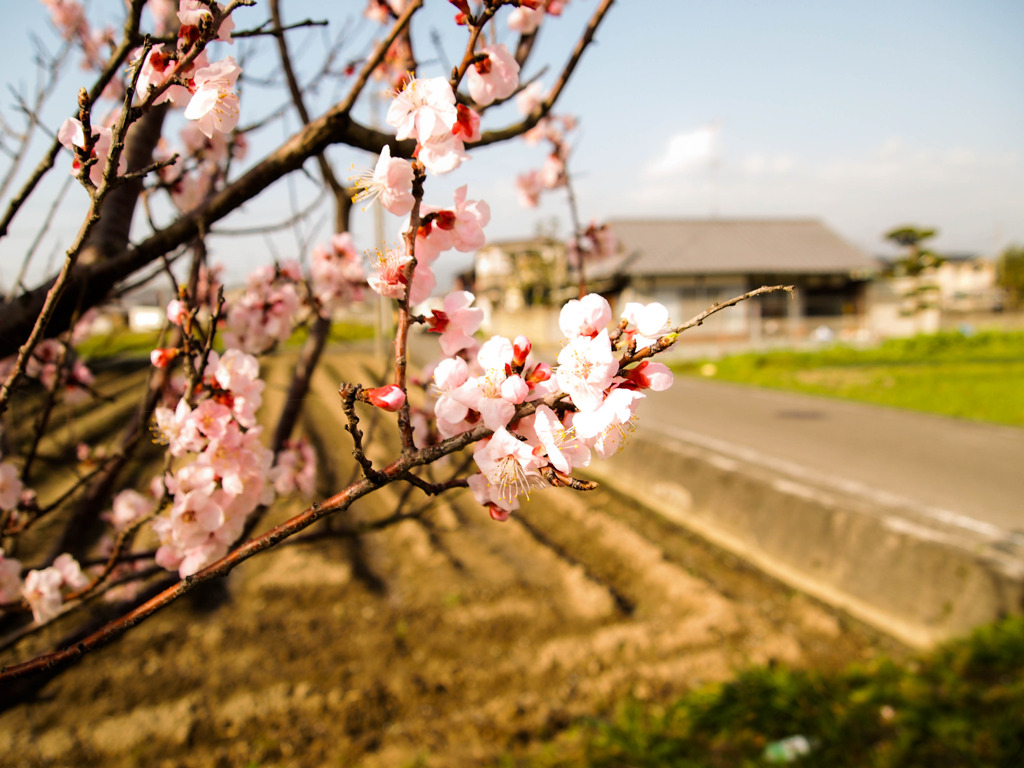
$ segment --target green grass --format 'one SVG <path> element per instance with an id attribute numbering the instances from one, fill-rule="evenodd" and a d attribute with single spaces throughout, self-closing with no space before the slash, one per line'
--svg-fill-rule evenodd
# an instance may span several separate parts
<path id="1" fill-rule="evenodd" d="M 885 660 L 829 675 L 777 666 L 752 668 L 728 683 L 698 689 L 664 708 L 631 701 L 622 704 L 614 718 L 583 723 L 572 738 L 555 745 L 546 745 L 523 765 L 554 766 L 716 768 L 771 765 L 764 753 L 768 744 L 801 734 L 813 745 L 810 753 L 794 761 L 794 765 L 836 768 L 957 767 L 1013 767 L 1024 765 L 1024 617 L 1012 617 L 903 665 Z"/>
<path id="2" fill-rule="evenodd" d="M 742 354 L 718 360 L 682 363 L 672 366 L 677 373 L 696 375 L 713 371 L 716 379 L 911 409 L 968 419 L 1024 426 L 1024 333 L 984 332 L 969 336 L 947 333 L 889 341 L 873 349 L 860 350 L 838 346 L 815 352 L 779 352 Z"/>

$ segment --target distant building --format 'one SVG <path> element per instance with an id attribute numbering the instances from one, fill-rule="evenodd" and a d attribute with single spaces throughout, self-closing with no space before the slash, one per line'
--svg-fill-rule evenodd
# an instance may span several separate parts
<path id="1" fill-rule="evenodd" d="M 586 266 L 587 289 L 604 294 L 619 310 L 628 301 L 664 303 L 674 323 L 681 323 L 708 307 L 764 285 L 784 284 L 796 286 L 795 294 L 772 293 L 724 310 L 685 335 L 684 339 L 745 342 L 774 339 L 797 340 L 817 335 L 848 337 L 864 333 L 868 322 L 867 286 L 878 269 L 877 263 L 816 220 L 725 219 L 683 220 L 613 220 L 608 222 L 619 241 L 619 255 Z M 509 335 L 522 333 L 553 342 L 560 340 L 556 314 L 563 301 L 576 295 L 575 272 L 566 266 L 566 245 L 549 237 L 489 243 L 477 253 L 471 287 L 487 314 L 487 331 Z"/>
<path id="2" fill-rule="evenodd" d="M 996 281 L 996 261 L 972 253 L 940 254 L 941 261 L 937 267 L 927 269 L 916 279 L 916 284 L 928 286 L 935 294 L 935 303 L 942 312 L 952 314 L 986 312 L 1001 309 L 1003 302 L 1003 294 Z M 896 261 L 890 257 L 878 257 L 884 274 L 894 273 Z M 896 274 L 894 279 L 908 283 L 907 277 Z M 909 283 L 914 284 L 915 280 L 911 279 Z"/>
<path id="3" fill-rule="evenodd" d="M 793 296 L 783 292 L 769 294 L 724 310 L 711 318 L 703 326 L 687 333 L 688 338 L 751 340 L 778 336 L 796 340 L 816 333 L 850 337 L 866 330 L 868 312 L 867 287 L 878 266 L 871 258 L 842 239 L 820 221 L 811 219 L 683 219 L 675 220 L 609 220 L 624 253 L 617 265 L 595 265 L 595 277 L 611 268 L 627 274 L 630 280 L 620 296 L 621 301 L 659 302 L 668 307 L 673 322 L 680 323 L 713 305 L 764 285 L 787 284 L 797 287 Z"/>

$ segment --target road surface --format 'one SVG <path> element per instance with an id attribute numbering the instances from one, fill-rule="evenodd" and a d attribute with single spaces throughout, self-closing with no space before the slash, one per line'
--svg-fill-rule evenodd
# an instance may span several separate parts
<path id="1" fill-rule="evenodd" d="M 802 481 L 869 498 L 881 504 L 908 507 L 948 524 L 998 536 L 1003 532 L 1024 532 L 1024 429 L 979 423 L 896 409 L 680 376 L 667 392 L 650 393 L 650 400 L 641 407 L 638 429 L 659 433 L 773 470 Z"/>

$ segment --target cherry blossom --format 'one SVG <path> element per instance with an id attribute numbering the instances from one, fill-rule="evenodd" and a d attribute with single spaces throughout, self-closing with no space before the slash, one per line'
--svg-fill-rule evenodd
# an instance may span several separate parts
<path id="1" fill-rule="evenodd" d="M 488 509 L 491 517 L 498 522 L 504 522 L 508 520 L 511 512 L 519 509 L 518 499 L 514 497 L 510 499 L 500 498 L 497 493 L 500 487 L 492 485 L 486 476 L 478 472 L 467 479 L 468 486 L 477 502 Z"/>
<path id="2" fill-rule="evenodd" d="M 64 584 L 74 590 L 82 589 L 89 585 L 90 579 L 84 574 L 78 561 L 69 553 L 63 553 L 55 559 L 52 567 L 60 573 Z"/>
<path id="3" fill-rule="evenodd" d="M 483 320 L 484 314 L 483 310 L 471 306 L 476 297 L 468 291 L 457 291 L 448 294 L 443 301 L 443 310 L 432 310 L 433 318 L 428 320 L 429 330 L 440 334 L 439 342 L 443 353 L 448 357 L 464 349 L 473 347 L 476 343 L 472 336 L 479 328 Z"/>
<path id="4" fill-rule="evenodd" d="M 316 457 L 312 446 L 306 438 L 300 438 L 299 440 L 287 441 L 277 455 L 270 476 L 276 492 L 281 496 L 297 491 L 307 498 L 314 494 L 316 482 Z"/>
<path id="5" fill-rule="evenodd" d="M 503 43 L 481 48 L 478 54 L 481 58 L 474 62 L 466 71 L 467 89 L 476 103 L 486 107 L 497 99 L 506 99 L 514 93 L 519 83 L 519 65 Z"/>
<path id="6" fill-rule="evenodd" d="M 179 350 L 175 348 L 158 348 L 150 351 L 150 360 L 152 365 L 157 368 L 165 368 L 179 355 Z"/>
<path id="7" fill-rule="evenodd" d="M 117 494 L 113 499 L 111 512 L 107 513 L 103 516 L 116 530 L 123 530 L 152 513 L 155 508 L 154 501 L 133 489 L 126 489 Z"/>
<path id="8" fill-rule="evenodd" d="M 528 116 L 532 114 L 544 101 L 544 89 L 540 82 L 535 81 L 526 87 L 516 95 L 516 105 L 521 114 Z"/>
<path id="9" fill-rule="evenodd" d="M 394 215 L 403 216 L 410 212 L 414 203 L 411 187 L 414 175 L 412 164 L 407 160 L 400 158 L 391 158 L 390 145 L 384 145 L 374 170 L 363 173 L 354 179 L 350 179 L 361 191 L 352 198 L 353 202 L 378 200 L 384 208 Z"/>
<path id="10" fill-rule="evenodd" d="M 46 624 L 59 613 L 63 602 L 60 590 L 63 583 L 63 576 L 56 568 L 50 567 L 42 570 L 32 570 L 26 575 L 22 591 L 24 597 L 31 608 L 35 621 L 39 624 Z"/>
<path id="11" fill-rule="evenodd" d="M 16 509 L 23 490 L 23 486 L 18 469 L 11 462 L 0 462 L 0 509 L 7 510 Z"/>
<path id="12" fill-rule="evenodd" d="M 495 430 L 491 437 L 477 444 L 474 450 L 474 460 L 491 487 L 496 489 L 496 496 L 503 501 L 510 501 L 520 496 L 529 496 L 530 487 L 543 487 L 544 483 L 538 471 L 545 461 L 534 454 L 531 446 L 515 437 L 502 427 Z"/>
<path id="13" fill-rule="evenodd" d="M 404 274 L 405 266 L 411 261 L 411 257 L 405 251 L 404 246 L 386 248 L 377 250 L 371 264 L 378 274 L 368 278 L 369 287 L 384 298 L 401 299 L 405 297 L 407 279 Z"/>
<path id="14" fill-rule="evenodd" d="M 487 243 L 483 230 L 490 220 L 490 207 L 485 201 L 466 201 L 467 186 L 463 185 L 454 192 L 454 209 L 440 209 L 425 205 L 421 207 L 421 214 L 425 219 L 428 214 L 434 214 L 430 227 L 441 229 L 450 235 L 451 246 L 462 252 L 469 252 L 477 250 Z"/>
<path id="15" fill-rule="evenodd" d="M 570 413 L 565 416 L 569 423 L 568 428 L 552 409 L 545 405 L 540 405 L 528 421 L 524 420 L 517 429 L 529 438 L 528 430 L 531 430 L 539 447 L 535 452 L 545 455 L 553 467 L 562 472 L 567 474 L 577 467 L 586 467 L 590 461 L 590 451 L 583 441 L 575 438 L 572 422 L 575 415 Z"/>
<path id="16" fill-rule="evenodd" d="M 419 146 L 416 154 L 417 158 L 431 174 L 442 175 L 454 170 L 471 157 L 464 150 L 464 142 L 459 136 L 453 133 L 449 133 L 438 137 L 434 137 Z"/>
<path id="17" fill-rule="evenodd" d="M 612 318 L 612 311 L 609 302 L 598 294 L 586 294 L 582 299 L 568 301 L 563 307 L 559 316 L 559 326 L 565 336 L 570 339 L 579 336 L 595 337 L 600 330 L 606 327 Z"/>
<path id="18" fill-rule="evenodd" d="M 96 158 L 96 162 L 90 167 L 89 177 L 94 186 L 99 186 L 102 181 L 103 174 L 109 154 L 112 140 L 111 128 L 92 126 L 93 145 L 91 151 L 91 157 Z M 58 132 L 58 139 L 63 146 L 74 154 L 76 147 L 84 149 L 86 145 L 84 129 L 80 121 L 74 118 L 66 118 Z M 71 175 L 77 177 L 83 165 L 75 154 L 72 164 Z M 123 153 L 119 159 L 118 174 L 124 174 L 126 170 L 126 159 Z"/>
<path id="19" fill-rule="evenodd" d="M 656 342 L 659 337 L 670 330 L 668 323 L 668 309 L 657 301 L 645 305 L 635 302 L 628 302 L 625 307 L 622 314 L 622 319 L 628 321 L 627 336 L 636 342 L 637 349 L 642 349 Z"/>
<path id="20" fill-rule="evenodd" d="M 512 344 L 506 337 L 494 336 L 481 347 L 477 359 L 484 373 L 467 379 L 465 383 L 451 393 L 454 399 L 480 413 L 486 428 L 494 430 L 506 426 L 515 414 L 515 405 L 524 402 L 529 392 L 529 387 L 520 375 L 508 375 L 513 356 Z"/>
<path id="21" fill-rule="evenodd" d="M 355 248 L 350 234 L 346 232 L 334 235 L 330 242 L 330 250 L 317 244 L 312 253 L 310 263 L 310 271 L 313 293 L 320 305 L 321 313 L 326 316 L 355 299 L 361 298 L 366 279 L 361 257 Z"/>
<path id="22" fill-rule="evenodd" d="M 443 137 L 450 135 L 458 119 L 455 96 L 448 79 L 444 77 L 434 78 L 415 78 L 409 81 L 396 96 L 390 105 L 385 120 L 386 124 L 396 127 L 396 139 L 415 138 L 421 146 L 434 137 Z"/>
<path id="23" fill-rule="evenodd" d="M 516 179 L 516 186 L 519 203 L 523 206 L 529 208 L 535 207 L 539 204 L 539 200 L 543 187 L 539 171 L 533 170 L 523 174 L 518 175 Z"/>
<path id="24" fill-rule="evenodd" d="M 444 436 L 450 436 L 458 432 L 453 428 L 464 420 L 468 414 L 468 406 L 461 402 L 453 396 L 454 392 L 465 383 L 468 378 L 468 367 L 464 359 L 456 357 L 445 359 L 438 363 L 433 372 L 434 385 L 433 390 L 438 396 L 434 406 L 434 412 L 438 420 L 438 426 Z M 445 425 L 451 425 L 452 429 L 445 429 Z"/>
<path id="25" fill-rule="evenodd" d="M 669 388 L 673 382 L 674 376 L 670 369 L 664 364 L 648 360 L 644 360 L 626 371 L 626 382 L 621 386 L 632 385 L 639 389 L 650 389 L 654 391 L 663 391 Z"/>
<path id="26" fill-rule="evenodd" d="M 538 28 L 544 17 L 544 11 L 523 6 L 512 9 L 508 19 L 508 25 L 509 29 L 523 35 L 531 34 Z"/>
<path id="27" fill-rule="evenodd" d="M 187 119 L 195 120 L 198 128 L 206 137 L 211 137 L 216 132 L 227 133 L 235 128 L 239 119 L 239 96 L 233 89 L 241 70 L 234 58 L 230 56 L 221 61 L 216 62 L 195 72 L 193 79 L 195 89 L 184 114 Z"/>
<path id="28" fill-rule="evenodd" d="M 578 436 L 590 445 L 595 452 L 604 458 L 608 458 L 620 449 L 625 438 L 635 428 L 633 419 L 638 401 L 644 398 L 644 394 L 628 388 L 616 388 L 611 391 L 599 407 L 593 411 L 577 413 L 573 421 Z"/>
<path id="29" fill-rule="evenodd" d="M 612 383 L 618 369 L 618 362 L 613 356 L 608 331 L 603 329 L 598 335 L 592 338 L 585 336 L 572 337 L 558 355 L 558 366 L 555 370 L 555 376 L 561 389 L 570 395 L 573 403 L 580 411 L 592 411 L 597 409 L 604 400 L 604 392 Z"/>

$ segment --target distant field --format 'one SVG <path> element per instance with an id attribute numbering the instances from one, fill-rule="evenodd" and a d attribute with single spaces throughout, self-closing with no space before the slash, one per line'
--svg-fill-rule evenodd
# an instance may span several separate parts
<path id="1" fill-rule="evenodd" d="M 779 352 L 742 354 L 718 360 L 680 363 L 673 366 L 676 373 L 711 376 L 716 379 L 924 411 L 961 418 L 1024 426 L 1024 333 L 983 332 L 968 336 L 954 332 L 889 341 L 874 349 L 858 350 L 838 346 L 816 352 Z"/>
<path id="2" fill-rule="evenodd" d="M 126 329 L 119 329 L 107 334 L 98 334 L 87 339 L 76 347 L 79 353 L 85 360 L 92 360 L 129 357 L 146 357 L 160 342 L 160 335 L 158 331 L 133 332 Z M 333 322 L 328 339 L 329 344 L 374 339 L 374 328 L 370 325 L 347 322 Z M 304 326 L 297 329 L 283 345 L 285 349 L 299 348 L 308 336 L 308 329 Z"/>

